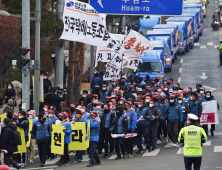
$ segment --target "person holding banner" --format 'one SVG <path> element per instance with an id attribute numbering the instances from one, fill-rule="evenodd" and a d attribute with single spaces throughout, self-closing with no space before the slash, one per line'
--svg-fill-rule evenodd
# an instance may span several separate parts
<path id="1" fill-rule="evenodd" d="M 19 114 L 19 118 L 17 122 L 11 122 L 15 125 L 23 129 L 24 129 L 25 136 L 25 140 L 27 144 L 28 138 L 29 122 L 25 111 L 21 111 Z M 19 166 L 24 167 L 25 167 L 26 155 L 25 153 L 22 153 L 22 164 L 21 161 L 21 155 L 19 152 L 17 155 L 17 161 Z"/>
<path id="2" fill-rule="evenodd" d="M 0 142 L 1 140 L 1 152 L 4 152 L 4 164 L 8 165 L 10 168 L 10 164 L 11 165 L 15 168 L 19 170 L 20 167 L 15 163 L 12 159 L 13 152 L 17 152 L 18 151 L 17 144 L 16 146 L 13 142 L 13 135 L 15 130 L 16 132 L 17 128 L 12 122 L 11 124 L 11 120 L 7 118 L 5 118 L 3 122 L 4 127 L 2 128 Z"/>
<path id="3" fill-rule="evenodd" d="M 89 150 L 89 154 L 90 160 L 88 165 L 87 166 L 87 167 L 91 167 L 95 165 L 99 165 L 101 164 L 100 159 L 97 152 L 96 151 L 97 144 L 99 140 L 99 130 L 100 126 L 99 125 L 99 121 L 96 120 L 96 119 L 98 116 L 97 112 L 91 112 L 91 114 L 89 115 L 84 116 L 83 121 L 86 122 L 87 125 L 88 123 L 87 119 L 90 119 L 90 137 Z"/>
<path id="4" fill-rule="evenodd" d="M 117 106 L 116 111 L 116 116 L 113 121 L 110 127 L 111 135 L 114 134 L 123 134 L 125 136 L 127 134 L 128 130 L 128 122 L 127 118 L 123 113 L 123 108 L 121 106 Z M 123 155 L 122 159 L 123 158 L 124 160 L 126 156 L 125 151 L 126 153 L 125 144 L 125 138 L 119 137 L 117 138 L 115 138 L 115 150 L 117 155 L 118 156 L 114 159 L 117 160 L 121 159 L 121 156 L 119 147 L 121 148 L 121 152 Z"/>
<path id="5" fill-rule="evenodd" d="M 48 121 L 46 121 L 46 117 L 44 113 L 45 112 L 40 112 L 38 116 L 38 121 L 34 124 L 33 125 L 32 133 L 36 138 L 37 143 L 39 152 L 40 164 L 40 165 L 42 168 L 45 164 L 46 159 L 47 155 L 48 140 L 49 140 L 50 127 Z"/>
<path id="6" fill-rule="evenodd" d="M 72 142 L 71 141 L 70 135 L 72 132 L 72 128 L 70 123 L 68 122 L 66 113 L 62 112 L 63 113 L 59 113 L 58 115 L 60 122 L 61 120 L 60 125 L 63 126 L 64 126 L 64 153 L 65 154 L 61 155 L 61 157 L 58 163 L 59 166 L 64 165 L 68 165 L 69 159 L 69 157 L 68 144 Z"/>
<path id="7" fill-rule="evenodd" d="M 202 98 L 202 102 L 210 101 L 215 100 L 213 96 L 212 96 L 210 91 L 208 91 L 205 93 L 205 97 Z M 214 136 L 215 124 L 211 124 L 211 130 L 210 128 L 211 136 Z M 208 137 L 208 124 L 205 125 L 202 125 L 202 127 L 205 131 Z M 217 108 L 219 112 L 219 106 L 217 102 Z"/>
<path id="8" fill-rule="evenodd" d="M 186 127 L 182 128 L 179 134 L 178 139 L 179 142 L 184 144 L 184 159 L 185 169 L 187 170 L 191 170 L 192 166 L 193 163 L 194 167 L 194 170 L 200 170 L 201 163 L 202 159 L 202 144 L 206 142 L 207 140 L 207 136 L 204 130 L 200 127 L 198 127 L 197 122 L 199 118 L 196 115 L 192 114 L 188 114 L 188 127 Z"/>
<path id="9" fill-rule="evenodd" d="M 49 138 L 48 143 L 48 158 L 50 158 L 50 160 L 54 159 L 54 155 L 55 154 L 51 153 L 51 137 L 52 125 L 56 123 L 56 120 L 60 120 L 55 116 L 55 113 L 53 109 L 50 109 L 48 112 L 48 118 L 47 116 L 46 120 L 49 124 L 50 128 Z"/>
<path id="10" fill-rule="evenodd" d="M 30 146 L 31 147 L 27 148 L 27 155 L 28 159 L 27 163 L 34 163 L 35 149 L 36 138 L 35 137 L 32 133 L 31 137 Z M 38 120 L 38 117 L 37 119 L 35 110 L 31 110 L 27 112 L 28 118 L 31 119 L 32 119 L 32 128 L 34 123 L 35 124 Z"/>

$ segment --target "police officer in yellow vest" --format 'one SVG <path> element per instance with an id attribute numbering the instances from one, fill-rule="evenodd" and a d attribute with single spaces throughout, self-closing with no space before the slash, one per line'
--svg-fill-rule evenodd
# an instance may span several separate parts
<path id="1" fill-rule="evenodd" d="M 220 39 L 220 46 L 218 47 L 220 54 L 220 65 L 222 65 L 222 39 Z"/>
<path id="2" fill-rule="evenodd" d="M 205 143 L 207 140 L 207 136 L 203 128 L 196 126 L 198 118 L 196 115 L 192 114 L 188 114 L 188 124 L 190 124 L 186 127 L 182 128 L 179 134 L 178 141 L 184 144 L 184 157 L 185 169 L 187 170 L 191 170 L 192 168 L 192 163 L 194 166 L 194 170 L 200 170 L 201 163 L 202 159 L 202 143 Z"/>

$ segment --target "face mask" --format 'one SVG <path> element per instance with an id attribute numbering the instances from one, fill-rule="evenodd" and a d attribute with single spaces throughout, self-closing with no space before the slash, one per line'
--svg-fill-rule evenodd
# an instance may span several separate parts
<path id="1" fill-rule="evenodd" d="M 187 96 L 188 93 L 187 92 L 183 92 L 183 95 L 186 96 Z"/>
<path id="2" fill-rule="evenodd" d="M 46 108 L 44 108 L 44 111 L 47 112 L 49 110 Z"/>
<path id="3" fill-rule="evenodd" d="M 148 104 L 150 101 L 150 99 L 145 99 L 145 100 Z"/>
<path id="4" fill-rule="evenodd" d="M 53 117 L 53 114 L 49 114 L 48 117 L 51 118 Z"/>
<path id="5" fill-rule="evenodd" d="M 167 91 L 168 89 L 169 88 L 164 88 L 164 91 Z"/>
<path id="6" fill-rule="evenodd" d="M 124 107 L 124 110 L 127 110 L 127 107 Z"/>
<path id="7" fill-rule="evenodd" d="M 151 85 L 155 85 L 155 83 L 151 83 Z"/>
<path id="8" fill-rule="evenodd" d="M 12 87 L 10 86 L 8 86 L 8 89 L 12 89 Z"/>
<path id="9" fill-rule="evenodd" d="M 169 92 L 169 94 L 172 94 L 174 92 Z"/>
<path id="10" fill-rule="evenodd" d="M 116 87 L 117 90 L 121 89 L 119 88 L 121 87 Z"/>
<path id="11" fill-rule="evenodd" d="M 206 96 L 206 98 L 210 98 L 210 96 Z"/>
<path id="12" fill-rule="evenodd" d="M 46 118 L 43 118 L 43 121 L 46 121 Z"/>
<path id="13" fill-rule="evenodd" d="M 178 101 L 181 105 L 182 101 L 182 100 L 178 100 Z"/>
<path id="14" fill-rule="evenodd" d="M 113 86 L 117 85 L 115 84 L 117 83 L 112 83 Z"/>
<path id="15" fill-rule="evenodd" d="M 149 104 L 150 109 L 152 106 L 153 108 L 153 104 Z"/>
<path id="16" fill-rule="evenodd" d="M 166 98 L 161 98 L 161 101 L 164 101 L 165 99 Z"/>
<path id="17" fill-rule="evenodd" d="M 75 111 L 75 108 L 73 107 L 71 107 L 70 111 L 73 112 Z"/>
<path id="18" fill-rule="evenodd" d="M 111 100 L 115 102 L 117 100 L 113 99 Z"/>
<path id="19" fill-rule="evenodd" d="M 100 106 L 96 106 L 96 108 L 100 109 L 102 107 Z"/>
<path id="20" fill-rule="evenodd" d="M 175 95 L 177 91 L 173 91 L 173 92 Z"/>
<path id="21" fill-rule="evenodd" d="M 158 92 L 161 92 L 161 89 L 157 89 Z"/>
<path id="22" fill-rule="evenodd" d="M 173 101 L 175 100 L 170 100 L 171 103 L 175 102 Z"/>
<path id="23" fill-rule="evenodd" d="M 58 119 L 61 121 L 64 119 L 60 118 Z"/>
<path id="24" fill-rule="evenodd" d="M 190 100 L 193 100 L 193 97 L 190 97 Z"/>
<path id="25" fill-rule="evenodd" d="M 204 91 L 200 91 L 201 94 L 204 94 Z"/>
<path id="26" fill-rule="evenodd" d="M 138 107 L 142 107 L 142 105 L 138 105 Z"/>
<path id="27" fill-rule="evenodd" d="M 123 104 L 120 100 L 119 104 Z"/>
<path id="28" fill-rule="evenodd" d="M 86 96 L 87 95 L 83 95 L 81 96 L 85 98 Z"/>
<path id="29" fill-rule="evenodd" d="M 48 77 L 43 77 L 43 79 L 46 79 Z"/>
<path id="30" fill-rule="evenodd" d="M 169 82 L 165 83 L 169 86 L 171 83 Z"/>
<path id="31" fill-rule="evenodd" d="M 106 90 L 106 88 L 102 88 L 102 90 Z"/>
<path id="32" fill-rule="evenodd" d="M 20 116 L 19 115 L 19 119 L 22 119 L 24 117 Z"/>

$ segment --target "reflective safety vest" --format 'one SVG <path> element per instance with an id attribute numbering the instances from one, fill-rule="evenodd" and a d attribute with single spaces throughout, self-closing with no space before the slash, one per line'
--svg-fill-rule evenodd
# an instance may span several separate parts
<path id="1" fill-rule="evenodd" d="M 203 140 L 207 141 L 207 136 L 203 128 L 194 125 L 190 125 L 190 126 L 182 128 L 179 134 L 178 140 L 180 143 L 180 141 L 183 137 L 184 141 L 184 157 L 202 157 L 202 147 L 201 145 L 202 135 L 204 136 Z"/>

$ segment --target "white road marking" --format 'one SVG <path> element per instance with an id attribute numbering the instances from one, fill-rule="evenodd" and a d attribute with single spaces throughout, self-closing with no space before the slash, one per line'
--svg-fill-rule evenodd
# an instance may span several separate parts
<path id="1" fill-rule="evenodd" d="M 181 65 L 183 63 L 183 59 L 181 59 L 180 61 Z"/>
<path id="2" fill-rule="evenodd" d="M 214 48 L 215 48 L 219 47 L 218 46 L 217 44 L 217 47 L 215 45 Z"/>
<path id="3" fill-rule="evenodd" d="M 22 169 L 23 170 L 31 170 L 29 169 L 33 170 L 38 169 L 36 170 L 42 169 L 52 170 L 58 167 L 59 166 L 49 166 L 47 167 L 46 165 L 45 167 L 41 167 L 40 169 L 40 167 L 34 168 Z M 48 169 L 48 168 L 49 168 L 50 169 Z"/>
<path id="4" fill-rule="evenodd" d="M 159 153 L 160 149 L 155 149 L 154 151 L 150 152 L 148 152 L 148 150 L 144 153 L 142 157 L 151 156 L 155 156 Z"/>
<path id="5" fill-rule="evenodd" d="M 57 158 L 50 161 L 51 160 L 47 160 L 45 163 L 45 165 L 54 164 L 61 158 L 59 157 L 57 157 Z"/>
<path id="6" fill-rule="evenodd" d="M 181 81 L 181 77 L 178 77 L 178 83 L 182 82 Z"/>
<path id="7" fill-rule="evenodd" d="M 171 143 L 172 142 L 168 143 L 165 147 L 166 148 L 171 147 L 175 147 L 175 146 L 172 146 Z M 177 146 L 176 147 L 179 147 L 179 145 L 175 145 Z"/>
<path id="8" fill-rule="evenodd" d="M 83 159 L 82 160 L 83 162 L 88 161 L 89 161 L 90 157 L 89 159 L 89 155 L 83 155 L 82 157 Z"/>
<path id="9" fill-rule="evenodd" d="M 203 143 L 203 146 L 211 146 L 211 141 L 207 141 L 206 143 Z"/>
<path id="10" fill-rule="evenodd" d="M 214 152 L 222 152 L 222 146 L 214 146 Z"/>
<path id="11" fill-rule="evenodd" d="M 199 46 L 201 44 L 199 43 L 194 43 L 194 46 Z"/>
<path id="12" fill-rule="evenodd" d="M 184 152 L 183 148 L 179 148 L 177 154 L 183 154 Z"/>
<path id="13" fill-rule="evenodd" d="M 179 68 L 179 73 L 183 72 L 182 71 L 182 68 Z"/>
<path id="14" fill-rule="evenodd" d="M 206 46 L 200 46 L 201 49 L 206 49 Z"/>
<path id="15" fill-rule="evenodd" d="M 213 46 L 213 42 L 208 42 L 210 43 L 207 43 L 208 46 Z"/>
<path id="16" fill-rule="evenodd" d="M 117 155 L 114 155 L 114 154 L 108 159 L 115 159 Z"/>
<path id="17" fill-rule="evenodd" d="M 138 150 L 137 146 L 136 146 L 132 149 L 134 150 Z M 142 145 L 143 149 L 146 149 L 146 146 L 144 145 Z"/>

